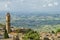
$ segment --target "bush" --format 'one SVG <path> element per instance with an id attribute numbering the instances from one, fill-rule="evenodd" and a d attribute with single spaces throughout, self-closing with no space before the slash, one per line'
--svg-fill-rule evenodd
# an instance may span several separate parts
<path id="1" fill-rule="evenodd" d="M 60 32 L 60 30 L 59 28 L 56 32 L 56 33 Z"/>
<path id="2" fill-rule="evenodd" d="M 52 31 L 53 34 L 56 34 L 54 33 L 56 32 Z"/>
<path id="3" fill-rule="evenodd" d="M 40 40 L 40 36 L 39 35 L 36 31 L 31 31 L 33 30 L 30 31 L 24 35 L 24 40 Z"/>

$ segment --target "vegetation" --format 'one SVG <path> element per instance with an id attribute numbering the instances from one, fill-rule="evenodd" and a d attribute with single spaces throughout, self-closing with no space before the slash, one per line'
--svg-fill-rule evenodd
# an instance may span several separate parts
<path id="1" fill-rule="evenodd" d="M 52 31 L 53 34 L 56 34 L 54 33 L 56 32 Z"/>
<path id="2" fill-rule="evenodd" d="M 4 33 L 4 37 L 5 39 L 9 38 L 9 36 L 6 29 L 5 29 Z"/>
<path id="3" fill-rule="evenodd" d="M 0 24 L 0 27 L 4 27 L 6 25 Z"/>
<path id="4" fill-rule="evenodd" d="M 57 29 L 56 33 L 60 32 L 60 29 Z"/>
<path id="5" fill-rule="evenodd" d="M 33 15 L 32 14 L 28 14 L 29 15 L 25 14 L 23 15 L 23 14 L 15 14 L 13 13 L 11 15 L 13 17 L 11 19 L 12 22 L 11 22 L 11 25 L 16 26 L 16 27 L 25 27 L 25 28 L 32 28 L 38 31 L 42 31 L 42 30 L 46 31 L 46 30 L 49 31 L 53 29 L 53 30 L 57 30 L 55 28 L 59 28 L 60 27 L 60 14 L 43 14 L 43 13 L 41 14 L 41 13 L 37 13 L 37 14 L 35 14 L 33 13 Z M 5 23 L 5 15 L 0 14 L 0 23 L 2 23 L 2 24 Z M 46 25 L 49 26 L 48 28 L 46 28 Z M 49 27 L 52 28 L 50 30 L 48 29 Z M 16 19 L 16 17 L 18 18 Z M 4 14 L 4 13 L 3 14 Z M 13 16 L 14 15 L 14 16 Z M 2 27 L 2 26 L 1 26 Z M 59 26 L 59 27 L 58 26 Z M 45 28 L 46 28 L 46 29 Z M 42 30 L 41 29 L 42 29 Z M 19 32 L 19 31 L 18 32 Z"/>
<path id="6" fill-rule="evenodd" d="M 18 29 L 14 32 L 19 33 L 23 33 L 21 32 L 28 33 L 29 31 L 33 31 L 30 29 Z"/>
<path id="7" fill-rule="evenodd" d="M 24 40 L 40 40 L 40 38 L 39 34 L 35 31 L 32 30 L 28 32 L 24 35 Z"/>

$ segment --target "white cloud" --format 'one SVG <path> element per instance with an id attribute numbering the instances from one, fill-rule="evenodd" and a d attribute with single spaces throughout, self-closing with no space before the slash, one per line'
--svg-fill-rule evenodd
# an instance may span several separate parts
<path id="1" fill-rule="evenodd" d="M 11 4 L 11 2 L 9 1 L 7 1 L 7 4 Z"/>
<path id="2" fill-rule="evenodd" d="M 53 4 L 51 3 L 48 4 L 49 7 L 53 7 Z"/>
<path id="3" fill-rule="evenodd" d="M 9 5 L 5 4 L 5 8 L 9 7 L 7 6 Z"/>
<path id="4" fill-rule="evenodd" d="M 46 5 L 43 5 L 43 7 L 46 7 Z"/>
<path id="5" fill-rule="evenodd" d="M 20 0 L 22 2 L 25 0 Z"/>
<path id="6" fill-rule="evenodd" d="M 27 10 L 31 9 L 32 11 L 32 7 L 35 11 L 35 9 L 39 9 L 39 10 L 46 8 L 47 10 L 50 6 L 51 10 L 54 6 L 58 7 L 59 6 L 56 6 L 60 4 L 58 2 L 60 1 L 54 0 L 8 0 L 10 1 L 4 0 L 6 1 L 2 0 L 4 1 L 0 0 L 0 9 L 1 7 L 0 11 L 2 9 L 7 9 L 7 11 L 10 7 L 10 10 Z M 3 3 L 2 4 L 2 2 L 3 2 Z M 45 8 L 43 8 L 43 7 L 44 7 Z"/>
<path id="7" fill-rule="evenodd" d="M 55 4 L 57 7 L 58 3 L 59 2 L 54 2 L 54 6 Z"/>
<path id="8" fill-rule="evenodd" d="M 45 0 L 45 2 L 49 3 L 54 0 Z"/>
<path id="9" fill-rule="evenodd" d="M 12 3 L 8 1 L 9 2 L 5 2 L 4 7 L 6 10 L 9 9 L 9 5 Z"/>
<path id="10" fill-rule="evenodd" d="M 8 10 L 9 9 L 9 5 L 12 3 L 8 1 L 5 2 L 0 2 L 0 10 Z"/>
<path id="11" fill-rule="evenodd" d="M 20 3 L 23 4 L 23 1 L 25 0 L 20 0 Z"/>

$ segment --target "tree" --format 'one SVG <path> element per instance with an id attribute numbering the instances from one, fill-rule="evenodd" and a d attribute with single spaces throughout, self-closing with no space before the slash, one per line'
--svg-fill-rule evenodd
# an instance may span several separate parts
<path id="1" fill-rule="evenodd" d="M 52 31 L 53 34 L 56 34 L 54 33 L 56 32 Z"/>
<path id="2" fill-rule="evenodd" d="M 6 29 L 3 30 L 5 30 L 4 33 L 4 37 L 5 39 L 9 38 L 9 36 Z"/>
<path id="3" fill-rule="evenodd" d="M 60 30 L 59 28 L 56 32 L 56 33 L 60 32 Z"/>
<path id="4" fill-rule="evenodd" d="M 40 40 L 40 38 L 39 34 L 35 31 L 32 30 L 30 31 L 24 35 L 24 40 Z"/>

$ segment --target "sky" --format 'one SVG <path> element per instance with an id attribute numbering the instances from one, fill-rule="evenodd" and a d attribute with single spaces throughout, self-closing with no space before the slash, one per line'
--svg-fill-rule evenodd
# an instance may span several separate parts
<path id="1" fill-rule="evenodd" d="M 0 11 L 15 11 L 28 12 L 41 11 L 60 11 L 60 0 L 0 0 Z"/>

